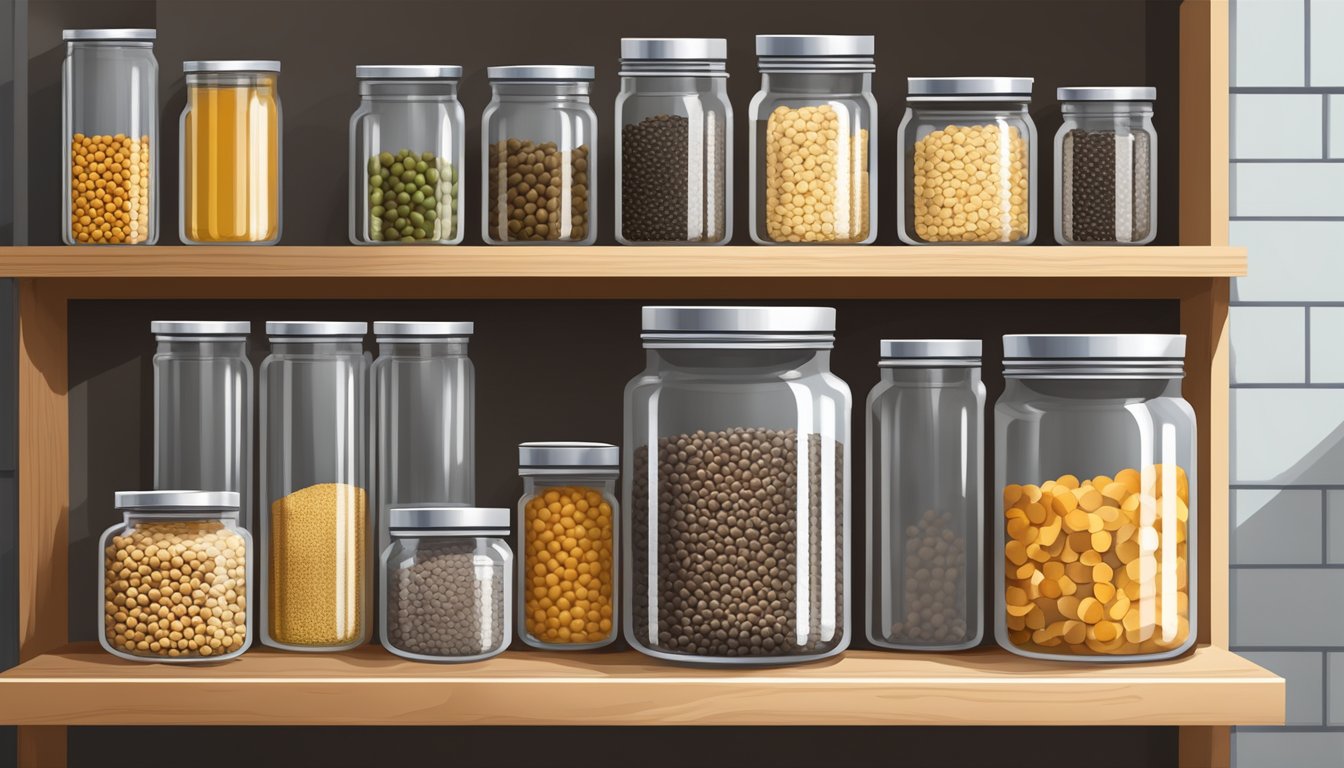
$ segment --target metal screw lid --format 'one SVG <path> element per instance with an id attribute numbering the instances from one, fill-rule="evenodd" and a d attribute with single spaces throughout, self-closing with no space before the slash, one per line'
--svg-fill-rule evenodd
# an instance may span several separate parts
<path id="1" fill-rule="evenodd" d="M 1155 101 L 1157 96 L 1155 87 L 1141 86 L 1106 87 L 1080 86 L 1062 87 L 1057 89 L 1057 100 L 1062 101 Z"/>
<path id="2" fill-rule="evenodd" d="M 875 48 L 875 37 L 871 35 L 785 35 L 768 34 L 756 36 L 756 54 L 763 57 L 873 57 Z"/>
<path id="3" fill-rule="evenodd" d="M 140 28 L 115 28 L 113 29 L 64 29 L 62 33 L 62 41 L 152 41 L 156 39 L 157 33 L 156 29 Z"/>
<path id="4" fill-rule="evenodd" d="M 880 341 L 880 355 L 883 360 L 922 360 L 936 362 L 940 360 L 959 360 L 972 359 L 978 364 L 982 351 L 982 342 L 978 339 L 885 339 Z"/>
<path id="5" fill-rule="evenodd" d="M 376 321 L 374 325 L 374 335 L 380 339 L 387 337 L 461 337 L 474 335 L 474 322 L 432 321 L 428 322 L 410 321 Z"/>
<path id="6" fill-rule="evenodd" d="M 511 510 L 507 508 L 496 508 L 444 505 L 396 505 L 389 508 L 388 523 L 390 531 L 478 531 L 482 533 L 509 534 L 511 527 Z"/>
<path id="7" fill-rule="evenodd" d="M 621 38 L 621 59 L 626 60 L 725 60 L 727 56 L 727 40 L 722 38 Z"/>
<path id="8" fill-rule="evenodd" d="M 460 79 L 462 75 L 462 67 L 453 65 L 358 65 L 355 69 L 357 79 L 407 79 L 412 80 L 435 79 L 446 79 L 453 80 Z"/>
<path id="9" fill-rule="evenodd" d="M 488 80 L 521 81 L 535 80 L 550 81 L 592 81 L 595 76 L 594 67 L 577 65 L 524 65 L 520 66 L 496 66 L 487 68 Z"/>
<path id="10" fill-rule="evenodd" d="M 266 326 L 267 335 L 273 337 L 361 337 L 367 333 L 367 323 L 343 321 L 267 321 Z"/>
<path id="11" fill-rule="evenodd" d="M 1186 336 L 1182 334 L 1023 334 L 1019 335 L 1004 335 L 1004 360 L 1026 359 L 1083 361 L 1090 360 L 1106 361 L 1121 360 L 1168 360 L 1183 361 L 1185 354 Z"/>
<path id="12" fill-rule="evenodd" d="M 532 468 L 611 468 L 618 467 L 620 463 L 619 447 L 611 444 L 598 442 L 556 441 L 552 442 L 527 442 L 519 444 L 519 465 L 521 470 Z"/>
<path id="13" fill-rule="evenodd" d="M 829 334 L 835 332 L 835 308 L 825 307 L 721 306 L 644 306 L 642 312 L 642 328 L 647 333 L 736 333 Z"/>
<path id="14" fill-rule="evenodd" d="M 276 60 L 198 60 L 184 62 L 183 67 L 184 73 L 212 73 L 273 72 L 277 73 L 281 71 L 281 63 Z"/>
<path id="15" fill-rule="evenodd" d="M 151 322 L 151 332 L 157 336 L 247 336 L 251 330 L 251 323 L 247 321 L 166 321 L 160 320 Z"/>
<path id="16" fill-rule="evenodd" d="M 150 491 L 117 491 L 114 495 L 114 504 L 117 509 L 126 510 L 161 511 L 237 511 L 239 507 L 239 493 L 234 491 L 161 490 Z"/>
<path id="17" fill-rule="evenodd" d="M 1034 78 L 1028 77 L 909 77 L 908 82 L 908 101 L 963 100 L 990 100 L 1011 101 L 1030 100 Z"/>

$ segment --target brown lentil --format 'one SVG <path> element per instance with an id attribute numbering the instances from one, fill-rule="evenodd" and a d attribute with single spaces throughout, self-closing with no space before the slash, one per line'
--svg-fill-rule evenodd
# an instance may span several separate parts
<path id="1" fill-rule="evenodd" d="M 78 243 L 108 244 L 141 243 L 148 239 L 150 230 L 150 151 L 148 135 L 137 139 L 123 135 L 88 135 L 75 133 L 71 142 L 71 234 Z"/>
<path id="2" fill-rule="evenodd" d="M 771 112 L 765 125 L 765 208 L 763 212 L 766 237 L 776 242 L 861 242 L 869 236 L 869 202 L 868 131 L 862 128 L 847 130 L 839 112 L 829 104 L 796 108 L 781 106 Z"/>
<path id="3" fill-rule="evenodd" d="M 545 488 L 525 504 L 524 583 L 526 632 L 543 643 L 592 643 L 604 640 L 612 634 L 613 546 L 612 507 L 597 489 L 586 487 Z"/>
<path id="4" fill-rule="evenodd" d="M 967 605 L 967 556 L 965 539 L 955 524 L 952 513 L 926 510 L 915 523 L 906 527 L 901 583 L 904 618 L 890 627 L 886 640 L 895 643 L 926 644 L 954 644 L 971 640 L 967 621 L 968 611 L 976 610 L 974 605 Z"/>
<path id="5" fill-rule="evenodd" d="M 268 561 L 268 636 L 286 645 L 333 646 L 354 643 L 364 636 L 366 581 L 368 577 L 366 491 L 358 486 L 336 483 L 308 486 L 271 503 Z"/>
<path id="6" fill-rule="evenodd" d="M 1006 133 L 996 124 L 981 125 L 952 125 L 934 131 L 915 142 L 912 157 L 912 197 L 914 233 L 923 242 L 1012 242 L 1024 239 L 1029 235 L 1029 147 L 1016 126 L 1006 126 Z"/>
<path id="7" fill-rule="evenodd" d="M 420 539 L 411 563 L 394 571 L 393 581 L 388 584 L 387 636 L 392 645 L 408 652 L 430 656 L 459 657 L 477 656 L 500 648 L 503 643 L 505 576 L 500 568 L 489 580 L 482 580 L 477 574 L 476 541 Z"/>
<path id="8" fill-rule="evenodd" d="M 489 216 L 488 237 L 498 241 L 533 241 L 582 240 L 588 236 L 589 208 L 589 148 L 587 143 L 568 150 L 560 150 L 554 142 L 536 144 L 531 141 L 512 138 L 489 145 L 487 165 Z"/>

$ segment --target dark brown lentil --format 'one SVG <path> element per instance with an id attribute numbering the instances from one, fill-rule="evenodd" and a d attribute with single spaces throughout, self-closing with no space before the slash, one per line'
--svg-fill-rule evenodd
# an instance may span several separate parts
<path id="1" fill-rule="evenodd" d="M 1151 223 L 1150 141 L 1147 133 L 1134 133 L 1131 168 L 1117 168 L 1117 141 L 1131 141 L 1131 135 L 1107 131 L 1073 130 L 1064 137 L 1064 174 L 1063 209 L 1065 238 L 1072 242 L 1109 242 L 1141 240 L 1148 236 Z M 1123 206 L 1118 204 L 1117 189 L 1130 192 Z"/>
<path id="2" fill-rule="evenodd" d="M 538 143 L 512 138 L 489 146 L 487 165 L 489 208 L 488 235 L 496 241 L 531 241 L 582 240 L 587 237 L 589 217 L 589 146 L 584 144 L 569 150 L 560 150 L 554 142 Z"/>
<path id="3" fill-rule="evenodd" d="M 689 121 L 685 116 L 659 115 L 622 127 L 622 174 L 621 225 L 624 238 L 631 241 L 683 241 L 688 239 L 688 205 L 689 159 L 688 135 Z"/>

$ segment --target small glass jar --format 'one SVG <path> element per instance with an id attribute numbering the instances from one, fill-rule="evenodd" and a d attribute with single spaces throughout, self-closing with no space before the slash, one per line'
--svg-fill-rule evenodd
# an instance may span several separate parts
<path id="1" fill-rule="evenodd" d="M 216 662 L 236 658 L 252 644 L 251 619 L 253 558 L 251 537 L 239 523 L 239 494 L 234 492 L 172 491 L 124 491 L 115 493 L 115 506 L 123 515 L 123 522 L 106 529 L 98 547 L 103 556 L 100 572 L 100 644 L 109 653 L 127 660 L 178 663 Z M 182 572 L 175 578 L 169 570 Z"/>
<path id="2" fill-rule="evenodd" d="M 1035 240 L 1037 215 L 1036 130 L 1028 111 L 1033 79 L 1018 77 L 909 77 L 908 106 L 899 129 L 899 236 L 907 244 L 1029 244 Z"/>
<path id="3" fill-rule="evenodd" d="M 364 322 L 267 322 L 272 351 L 260 367 L 262 505 L 259 532 L 263 560 L 261 641 L 276 648 L 301 651 L 339 651 L 360 645 L 370 640 L 374 550 L 369 507 L 368 408 L 369 356 L 363 351 Z"/>
<path id="4" fill-rule="evenodd" d="M 632 523 L 623 536 L 625 634 L 640 652 L 660 659 L 696 664 L 779 665 L 821 659 L 840 653 L 849 644 L 849 475 L 851 398 L 848 386 L 829 370 L 835 323 L 835 309 L 818 307 L 644 307 L 643 323 L 647 368 L 627 385 L 623 501 Z"/>
<path id="5" fill-rule="evenodd" d="M 976 647 L 982 640 L 983 591 L 980 565 L 983 558 L 983 442 L 985 389 L 981 381 L 981 342 L 977 340 L 885 340 L 881 342 L 881 380 L 868 396 L 868 600 L 867 637 L 874 646 L 902 650 L 948 651 Z"/>
<path id="6" fill-rule="evenodd" d="M 66 48 L 62 77 L 64 162 L 63 241 L 68 245 L 99 244 L 155 244 L 158 238 L 158 66 L 153 49 L 156 33 L 154 29 L 64 29 Z"/>
<path id="7" fill-rule="evenodd" d="M 732 108 L 727 95 L 726 40 L 713 38 L 626 38 L 621 40 L 621 92 L 616 101 L 616 239 L 623 244 L 725 244 L 731 239 Z"/>
<path id="8" fill-rule="evenodd" d="M 381 557 L 383 588 L 380 611 L 380 641 L 393 654 L 417 661 L 452 663 L 479 661 L 504 652 L 512 638 L 511 617 L 513 553 L 506 540 L 511 528 L 509 508 L 480 508 L 460 506 L 395 506 L 389 512 L 391 542 Z"/>
<path id="9" fill-rule="evenodd" d="M 518 540 L 522 555 L 519 560 L 519 633 L 524 642 L 533 647 L 552 650 L 587 650 L 611 644 L 617 636 L 616 537 L 619 510 L 614 496 L 620 461 L 619 449 L 611 444 L 576 442 L 532 442 L 519 445 L 519 472 L 525 486 L 519 503 Z"/>
<path id="10" fill-rule="evenodd" d="M 875 241 L 877 228 L 877 103 L 872 94 L 874 37 L 870 35 L 758 35 L 755 40 L 762 85 L 750 104 L 751 238 L 759 244 L 866 244 Z"/>
<path id="11" fill-rule="evenodd" d="M 460 219 L 463 189 L 459 179 L 464 160 L 464 111 L 457 97 L 461 66 L 357 66 L 361 103 L 350 122 L 351 182 L 350 239 L 353 244 L 413 243 L 458 244 L 465 234 Z"/>
<path id="12" fill-rule="evenodd" d="M 488 244 L 551 244 L 590 245 L 596 242 L 597 184 L 597 120 L 588 97 L 595 70 L 590 66 L 506 66 L 487 69 L 493 96 L 482 117 L 483 205 L 482 214 L 483 240 Z"/>
<path id="13" fill-rule="evenodd" d="M 1005 388 L 995 408 L 996 480 L 1002 500 L 995 529 L 996 637 L 1001 646 L 1024 657 L 1086 661 L 1149 661 L 1177 657 L 1196 642 L 1197 434 L 1194 410 L 1181 396 L 1185 337 L 1178 334 L 1004 336 Z"/>
<path id="14" fill-rule="evenodd" d="M 278 87 L 279 61 L 250 60 L 244 61 L 185 61 L 187 102 L 181 118 L 179 235 L 184 244 L 272 245 L 280 241 L 282 221 L 282 127 Z"/>
<path id="15" fill-rule="evenodd" d="M 158 346 L 154 359 L 154 488 L 238 492 L 244 502 L 240 521 L 245 528 L 251 524 L 253 427 L 253 368 L 247 357 L 248 321 L 155 321 L 150 324 Z"/>
<path id="16" fill-rule="evenodd" d="M 1157 169 L 1157 137 L 1152 121 L 1156 87 L 1065 87 L 1057 90 L 1064 121 L 1055 137 L 1055 238 L 1059 244 L 1140 245 L 1151 243 L 1156 235 Z"/>

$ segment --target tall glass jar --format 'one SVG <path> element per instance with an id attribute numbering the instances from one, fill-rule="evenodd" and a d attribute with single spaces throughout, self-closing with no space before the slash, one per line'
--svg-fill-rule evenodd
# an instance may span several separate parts
<path id="1" fill-rule="evenodd" d="M 370 534 L 367 388 L 370 361 L 361 344 L 367 324 L 358 322 L 267 322 L 272 351 L 261 365 L 261 482 L 263 503 L 260 518 L 261 553 L 266 566 L 262 580 L 261 640 L 269 646 L 297 651 L 336 651 L 358 646 L 370 638 L 373 538 Z"/>
<path id="2" fill-rule="evenodd" d="M 525 483 L 518 516 L 519 568 L 519 632 L 524 642 L 533 647 L 555 650 L 585 650 L 609 645 L 617 637 L 615 555 L 619 510 L 614 496 L 620 461 L 620 450 L 611 444 L 576 442 L 532 442 L 519 445 L 519 473 Z"/>
<path id="3" fill-rule="evenodd" d="M 980 340 L 885 340 L 881 342 L 881 380 L 868 397 L 867 457 L 868 461 L 868 640 L 876 646 L 902 650 L 951 651 L 977 646 L 982 638 L 983 593 L 980 564 L 983 558 L 983 441 L 985 389 L 981 381 Z"/>
<path id="4" fill-rule="evenodd" d="M 155 244 L 158 238 L 158 66 L 153 49 L 156 33 L 153 29 L 69 29 L 62 31 L 66 47 L 62 80 L 62 105 L 64 152 L 63 240 L 67 244 Z"/>
<path id="5" fill-rule="evenodd" d="M 1065 87 L 1057 90 L 1064 121 L 1055 138 L 1055 238 L 1059 244 L 1113 244 L 1142 245 L 1152 242 L 1156 235 L 1157 169 L 1157 137 L 1152 121 L 1156 87 Z"/>
<path id="6" fill-rule="evenodd" d="M 909 77 L 908 106 L 899 129 L 898 217 L 900 240 L 913 245 L 970 243 L 1023 245 L 1035 241 L 1037 216 L 1036 129 L 1028 111 L 1033 79 L 1020 77 Z"/>
<path id="7" fill-rule="evenodd" d="M 715 38 L 626 38 L 622 39 L 621 92 L 616 101 L 616 239 L 623 244 L 724 244 L 731 239 L 732 108 L 727 95 L 726 40 Z"/>
<path id="8" fill-rule="evenodd" d="M 242 61 L 185 61 L 187 103 L 181 118 L 179 220 L 179 236 L 185 244 L 210 244 L 214 243 L 268 245 L 280 242 L 282 221 L 282 128 L 278 87 L 279 61 L 246 60 Z"/>
<path id="9" fill-rule="evenodd" d="M 241 523 L 245 528 L 251 524 L 253 427 L 253 368 L 247 357 L 248 321 L 155 321 L 150 324 L 158 346 L 154 359 L 154 488 L 237 492 L 243 500 Z"/>
<path id="10" fill-rule="evenodd" d="M 877 103 L 872 94 L 874 37 L 870 35 L 758 35 L 755 40 L 762 85 L 750 104 L 751 238 L 759 244 L 866 244 L 875 241 L 877 226 Z"/>
<path id="11" fill-rule="evenodd" d="M 829 371 L 830 351 L 834 344 L 835 310 L 821 307 L 644 307 L 642 324 L 647 368 L 627 385 L 623 501 L 632 523 L 622 536 L 625 567 L 623 615 L 627 640 L 644 654 L 671 661 L 749 665 L 795 663 L 837 655 L 849 644 L 849 475 L 851 398 L 848 386 Z"/>
<path id="12" fill-rule="evenodd" d="M 357 66 L 361 104 L 350 120 L 351 176 L 350 240 L 353 244 L 406 243 L 456 244 L 462 241 L 464 232 L 459 218 L 463 189 L 459 181 L 464 159 L 464 111 L 458 99 L 458 85 L 462 71 L 460 66 Z"/>
<path id="13" fill-rule="evenodd" d="M 1196 640 L 1197 440 L 1195 413 L 1181 395 L 1185 336 L 1140 334 L 1085 336 L 1004 336 L 1005 389 L 995 408 L 996 481 L 1002 500 L 996 526 L 996 638 L 1003 647 L 1022 656 L 1090 661 L 1141 661 L 1171 658 L 1189 649 Z"/>
<path id="14" fill-rule="evenodd" d="M 482 212 L 483 238 L 487 244 L 553 244 L 590 245 L 596 242 L 597 184 L 597 120 L 589 100 L 589 88 L 595 72 L 591 66 L 508 66 L 488 68 L 493 97 L 482 116 L 483 205 Z"/>

